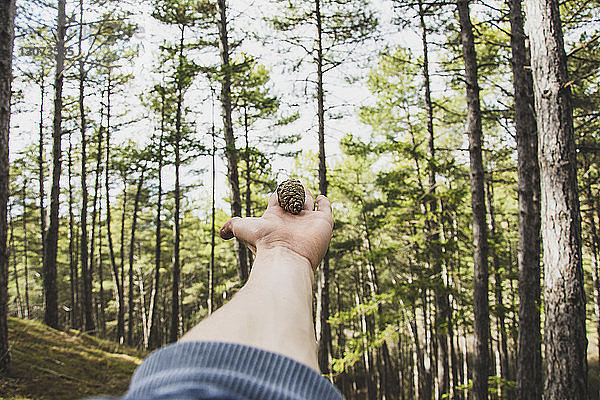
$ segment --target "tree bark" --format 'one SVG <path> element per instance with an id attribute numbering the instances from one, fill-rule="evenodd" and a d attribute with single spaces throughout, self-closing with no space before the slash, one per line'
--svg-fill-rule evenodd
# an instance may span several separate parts
<path id="1" fill-rule="evenodd" d="M 245 204 L 245 217 L 252 217 L 251 200 L 251 184 L 250 161 L 250 150 L 248 137 L 249 123 L 248 121 L 247 106 L 248 105 L 244 104 L 244 119 L 245 141 L 245 153 L 246 181 Z M 250 270 L 252 266 L 253 262 L 253 258 L 252 253 L 250 249 L 246 248 L 247 257 L 249 269 Z"/>
<path id="2" fill-rule="evenodd" d="M 581 247 L 581 227 L 577 181 L 576 158 L 571 99 L 558 2 L 557 0 L 526 0 L 527 30 L 530 39 L 537 125 L 541 134 L 539 140 L 539 155 L 541 190 L 541 228 L 543 240 L 544 290 L 544 333 L 545 355 L 544 399 L 568 398 L 573 400 L 587 399 L 587 342 L 585 324 L 585 301 Z"/>
<path id="3" fill-rule="evenodd" d="M 242 207 L 239 183 L 238 164 L 238 157 L 236 148 L 232 122 L 231 87 L 231 68 L 229 54 L 226 8 L 226 0 L 218 0 L 217 3 L 219 15 L 219 46 L 220 52 L 222 81 L 221 96 L 223 127 L 226 147 L 225 152 L 227 160 L 228 172 L 228 177 L 230 188 L 230 198 L 232 217 L 242 217 Z M 248 274 L 248 265 L 244 245 L 236 238 L 234 241 L 234 248 L 237 260 L 237 269 L 239 280 L 243 283 L 247 280 Z"/>
<path id="4" fill-rule="evenodd" d="M 503 303 L 502 277 L 500 271 L 500 260 L 496 249 L 499 245 L 496 226 L 496 219 L 494 201 L 493 174 L 490 172 L 486 181 L 487 191 L 487 196 L 490 220 L 489 228 L 493 241 L 490 250 L 492 257 L 494 276 L 494 295 L 496 310 L 497 330 L 500 337 L 498 341 L 498 351 L 500 360 L 500 377 L 504 380 L 510 380 L 506 331 L 505 316 L 505 307 Z M 500 385 L 499 390 L 499 397 L 508 399 L 512 398 L 511 394 L 504 385 Z"/>
<path id="5" fill-rule="evenodd" d="M 215 137 L 214 114 L 214 98 L 213 101 L 213 118 L 211 130 L 212 142 L 212 152 L 211 156 L 212 168 L 212 174 L 211 178 L 212 182 L 211 189 L 211 249 L 209 270 L 208 285 L 209 292 L 208 295 L 208 314 L 210 315 L 214 310 L 214 298 L 215 276 L 215 198 L 216 171 L 215 164 L 216 150 Z"/>
<path id="6" fill-rule="evenodd" d="M 488 251 L 484 186 L 484 174 L 482 158 L 482 133 L 477 64 L 472 27 L 469 12 L 469 0 L 458 0 L 457 5 L 461 30 L 461 38 L 465 68 L 465 73 L 467 97 L 467 128 L 469 139 L 471 198 L 473 214 L 473 222 L 474 282 L 474 325 L 473 380 L 473 400 L 487 400 L 488 396 L 489 352 L 489 336 L 488 263 L 487 259 Z"/>
<path id="7" fill-rule="evenodd" d="M 149 349 L 155 349 L 160 347 L 161 341 L 157 322 L 158 314 L 159 289 L 160 277 L 161 255 L 161 244 L 162 240 L 161 225 L 162 193 L 162 178 L 163 156 L 163 139 L 165 128 L 165 95 L 163 90 L 161 93 L 161 130 L 159 142 L 158 167 L 157 210 L 155 234 L 156 239 L 155 246 L 155 269 L 153 289 L 151 294 L 150 307 L 150 314 L 148 320 L 150 324 L 148 344 Z"/>
<path id="8" fill-rule="evenodd" d="M 119 277 L 119 273 L 115 258 L 113 240 L 112 241 L 111 223 L 110 190 L 109 174 L 110 166 L 110 132 L 111 128 L 110 124 L 111 108 L 111 77 L 109 68 L 108 76 L 107 99 L 107 116 L 106 139 L 105 177 L 105 200 L 106 226 L 109 251 L 109 256 L 112 269 L 117 290 L 117 300 L 118 304 L 117 317 L 117 341 L 122 344 L 124 340 L 124 308 L 123 289 Z"/>
<path id="9" fill-rule="evenodd" d="M 418 0 L 418 4 L 423 54 L 423 71 L 425 91 L 425 101 L 427 116 L 428 145 L 429 151 L 428 164 L 429 180 L 428 185 L 429 209 L 431 217 L 428 221 L 428 239 L 431 250 L 431 264 L 436 285 L 435 296 L 436 314 L 435 318 L 437 346 L 438 351 L 437 360 L 438 398 L 449 392 L 450 387 L 448 357 L 448 337 L 446 325 L 449 305 L 446 290 L 442 276 L 442 254 L 439 233 L 441 229 L 437 207 L 436 184 L 436 173 L 437 169 L 435 157 L 435 141 L 433 121 L 433 107 L 431 97 L 429 65 L 427 30 L 425 19 L 425 13 L 422 0 Z"/>
<path id="10" fill-rule="evenodd" d="M 45 237 L 45 256 L 43 268 L 43 282 L 45 298 L 44 322 L 51 327 L 58 328 L 58 305 L 57 272 L 57 256 L 59 221 L 59 203 L 61 164 L 62 112 L 62 91 L 64 76 L 66 17 L 65 8 L 65 0 L 58 0 L 58 12 L 56 42 L 55 92 L 54 103 L 53 138 L 53 168 L 49 225 Z"/>
<path id="11" fill-rule="evenodd" d="M 123 296 L 125 296 L 124 266 L 125 256 L 125 222 L 126 218 L 127 196 L 127 179 L 126 175 L 123 179 L 124 185 L 122 195 L 122 212 L 121 216 L 120 237 L 120 279 L 121 285 L 123 292 Z"/>
<path id="12" fill-rule="evenodd" d="M 40 226 L 42 250 L 41 260 L 42 258 L 42 266 L 45 262 L 45 240 L 46 224 L 45 199 L 44 156 L 44 129 L 43 125 L 44 109 L 45 81 L 45 77 L 43 67 L 40 76 L 40 89 L 39 130 L 38 159 L 38 169 L 39 191 Z"/>
<path id="13" fill-rule="evenodd" d="M 175 125 L 175 141 L 174 145 L 175 157 L 175 178 L 174 197 L 175 205 L 174 210 L 173 241 L 173 249 L 172 272 L 173 276 L 172 283 L 172 306 L 170 335 L 169 342 L 175 342 L 178 340 L 180 332 L 180 302 L 179 298 L 180 284 L 180 209 L 181 199 L 180 176 L 181 157 L 180 156 L 180 144 L 182 125 L 183 85 L 182 79 L 183 67 L 184 32 L 185 26 L 180 26 L 179 60 L 177 86 L 177 105 Z"/>
<path id="14" fill-rule="evenodd" d="M 102 252 L 102 244 L 103 246 L 102 237 L 101 221 L 102 213 L 102 197 L 100 193 L 98 212 L 98 223 L 99 227 L 98 236 L 98 254 L 97 263 L 99 286 L 99 297 L 98 301 L 99 303 L 98 307 L 99 309 L 97 317 L 99 327 L 101 335 L 105 337 L 106 330 L 106 326 L 104 292 L 104 276 Z"/>
<path id="15" fill-rule="evenodd" d="M 16 288 L 16 297 L 15 301 L 17 305 L 17 314 L 21 319 L 23 315 L 22 303 L 19 286 L 18 279 L 17 257 L 16 255 L 17 253 L 14 241 L 14 219 L 12 213 L 12 209 L 13 203 L 9 201 L 8 210 L 8 220 L 9 232 L 10 236 L 8 248 L 8 253 L 12 255 L 13 263 L 14 276 L 14 280 Z"/>
<path id="16" fill-rule="evenodd" d="M 524 28 L 521 0 L 510 0 L 511 41 L 514 94 L 515 119 L 518 159 L 519 229 L 519 321 L 517 367 L 515 394 L 516 398 L 526 400 L 540 400 L 542 392 L 542 369 L 540 319 L 540 211 L 539 204 L 540 200 L 537 131 L 534 112 L 533 85 Z"/>
<path id="17" fill-rule="evenodd" d="M 26 191 L 27 181 L 25 179 L 23 186 L 23 216 L 22 220 L 23 228 L 23 245 L 24 255 L 23 253 L 24 269 L 25 291 L 24 295 L 25 301 L 25 308 L 22 314 L 26 318 L 30 318 L 29 288 L 28 269 L 29 269 L 28 254 L 28 237 L 27 216 L 26 195 Z M 17 272 L 15 267 L 15 269 L 15 275 Z M 18 292 L 18 286 L 17 287 L 17 294 Z"/>
<path id="18" fill-rule="evenodd" d="M 93 332 L 93 321 L 89 324 L 87 320 L 88 305 L 85 297 L 91 293 L 91 283 L 86 281 L 89 280 L 88 263 L 88 243 L 87 220 L 88 197 L 87 182 L 87 149 L 86 118 L 84 102 L 85 92 L 85 74 L 82 50 L 83 34 L 83 0 L 80 0 L 79 4 L 80 12 L 79 40 L 78 44 L 79 48 L 79 104 L 80 121 L 81 143 L 81 185 L 82 197 L 80 223 L 81 228 L 80 245 L 80 253 L 84 286 L 84 307 L 86 310 L 86 331 Z M 87 285 L 89 285 L 90 291 L 87 294 Z"/>
<path id="19" fill-rule="evenodd" d="M 89 263 L 84 271 L 82 262 L 82 278 L 83 282 L 82 293 L 83 304 L 85 320 L 85 331 L 92 333 L 95 331 L 93 316 L 92 285 L 93 278 L 92 267 L 95 260 L 94 255 L 96 236 L 96 225 L 101 226 L 99 215 L 97 221 L 100 187 L 101 164 L 102 158 L 103 127 L 104 109 L 104 104 L 101 102 L 100 121 L 97 134 L 96 151 L 96 159 L 94 193 L 92 209 L 92 219 L 91 236 L 89 256 Z"/>
<path id="20" fill-rule="evenodd" d="M 10 364 L 10 350 L 8 338 L 8 260 L 7 237 L 7 208 L 9 196 L 9 140 L 11 93 L 13 47 L 14 41 L 14 30 L 15 4 L 13 0 L 3 2 L 0 6 L 0 373 L 7 372 Z"/>
<path id="21" fill-rule="evenodd" d="M 145 169 L 145 164 L 141 169 L 140 175 L 134 201 L 134 206 L 132 219 L 131 234 L 129 246 L 129 269 L 128 274 L 129 284 L 128 307 L 128 319 L 127 342 L 128 346 L 133 346 L 133 334 L 134 326 L 133 322 L 134 308 L 134 272 L 133 267 L 134 263 L 135 235 L 137 227 L 137 221 L 140 199 L 143 186 L 143 182 Z"/>
<path id="22" fill-rule="evenodd" d="M 77 264 L 74 247 L 76 242 L 75 237 L 75 226 L 73 208 L 73 175 L 72 171 L 73 163 L 73 159 L 72 155 L 73 149 L 71 132 L 69 132 L 68 166 L 69 206 L 68 204 L 69 212 L 69 271 L 70 293 L 70 303 L 71 308 L 70 313 L 70 322 L 71 328 L 76 329 L 77 305 L 75 295 L 77 288 L 75 284 L 75 272 Z"/>
<path id="23" fill-rule="evenodd" d="M 318 287 L 317 294 L 320 298 L 320 306 L 317 312 L 317 318 L 318 362 L 322 373 L 327 374 L 332 373 L 330 368 L 332 351 L 331 334 L 331 329 L 328 320 L 330 315 L 329 286 L 329 253 L 327 252 L 320 266 L 319 271 Z M 321 0 L 315 0 L 315 14 L 317 33 L 316 51 L 317 81 L 318 129 L 319 151 L 318 155 L 319 159 L 319 188 L 320 194 L 327 196 L 328 190 L 328 186 L 326 165 L 325 142 L 324 87 L 323 89 L 323 58 L 322 29 Z"/>

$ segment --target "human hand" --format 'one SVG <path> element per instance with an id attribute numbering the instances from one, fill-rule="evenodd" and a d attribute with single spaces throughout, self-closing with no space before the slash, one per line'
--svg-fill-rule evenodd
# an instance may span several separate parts
<path id="1" fill-rule="evenodd" d="M 305 201 L 303 209 L 297 216 L 286 212 L 279 206 L 276 192 L 271 195 L 266 211 L 261 217 L 232 218 L 223 225 L 219 233 L 222 238 L 227 240 L 236 237 L 247 245 L 253 253 L 260 251 L 279 247 L 296 254 L 308 260 L 314 271 L 325 255 L 331 239 L 333 224 L 331 204 L 327 197 L 320 195 L 316 197 L 317 210 L 313 212 L 315 203 L 311 192 L 305 189 Z"/>

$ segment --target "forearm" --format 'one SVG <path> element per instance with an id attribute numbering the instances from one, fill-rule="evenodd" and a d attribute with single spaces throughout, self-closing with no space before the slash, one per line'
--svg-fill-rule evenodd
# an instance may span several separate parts
<path id="1" fill-rule="evenodd" d="M 318 370 L 316 355 L 316 345 L 312 315 L 312 294 L 313 272 L 308 260 L 284 248 L 276 247 L 268 250 L 259 249 L 247 283 L 233 299 L 184 335 L 181 341 L 222 341 L 243 344 L 282 354 Z"/>

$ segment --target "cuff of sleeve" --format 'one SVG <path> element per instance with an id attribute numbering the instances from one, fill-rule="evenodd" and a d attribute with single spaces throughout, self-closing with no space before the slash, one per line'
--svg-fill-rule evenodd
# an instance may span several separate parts
<path id="1" fill-rule="evenodd" d="M 272 399 L 296 399 L 300 400 L 315 399 L 343 399 L 342 395 L 331 382 L 309 367 L 282 355 L 239 344 L 216 342 L 188 342 L 169 345 L 149 355 L 136 370 L 132 378 L 129 390 L 123 399 L 136 399 L 167 398 L 169 394 L 176 395 L 178 389 L 184 389 L 187 393 L 197 387 L 200 392 L 208 387 L 231 394 L 233 398 L 265 400 Z"/>

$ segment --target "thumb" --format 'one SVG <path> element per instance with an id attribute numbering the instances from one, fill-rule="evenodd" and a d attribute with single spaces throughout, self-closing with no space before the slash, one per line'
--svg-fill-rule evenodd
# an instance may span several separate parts
<path id="1" fill-rule="evenodd" d="M 251 217 L 243 218 L 237 217 L 233 217 L 226 222 L 220 229 L 219 234 L 225 240 L 231 239 L 234 237 L 246 243 L 254 246 L 258 238 L 260 223 L 259 218 Z"/>

